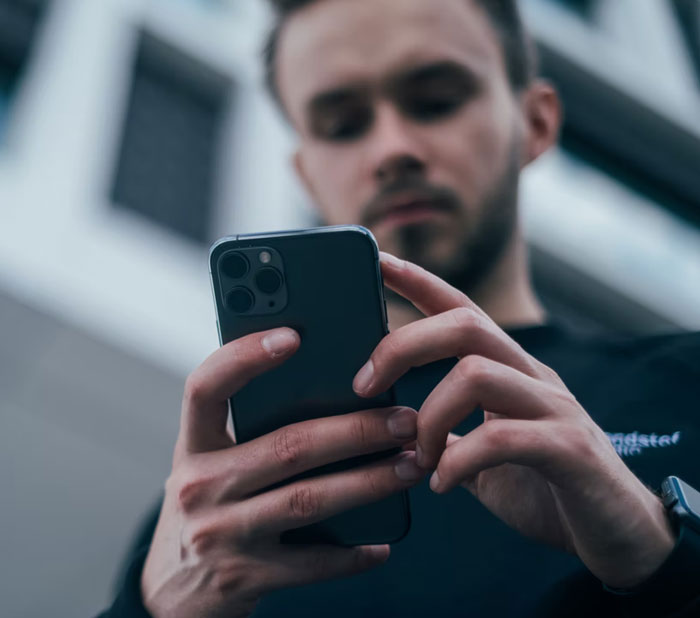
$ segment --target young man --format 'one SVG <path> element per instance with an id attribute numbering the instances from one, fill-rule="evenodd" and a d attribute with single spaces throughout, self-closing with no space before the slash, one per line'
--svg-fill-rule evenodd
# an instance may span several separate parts
<path id="1" fill-rule="evenodd" d="M 549 321 L 531 286 L 517 206 L 519 172 L 556 142 L 560 113 L 553 88 L 535 78 L 531 50 L 512 0 L 278 0 L 278 22 L 266 57 L 271 90 L 300 137 L 294 165 L 327 224 L 360 223 L 373 230 L 381 248 L 392 330 L 354 379 L 354 389 L 369 397 L 396 383 L 403 408 L 366 411 L 300 423 L 235 447 L 226 430 L 227 399 L 253 377 L 287 360 L 302 344 L 294 330 L 283 329 L 247 336 L 216 351 L 188 378 L 183 401 L 181 428 L 162 506 L 137 543 L 123 588 L 108 616 L 151 616 L 408 615 L 697 615 L 700 599 L 700 542 L 689 533 L 676 530 L 654 489 L 670 473 L 700 486 L 692 455 L 699 443 L 691 408 L 700 378 L 700 336 L 678 335 L 627 341 L 580 340 Z M 279 533 L 410 487 L 413 523 L 409 536 L 396 546 L 347 548 L 284 546 Z M 403 455 L 368 467 L 267 490 L 274 483 L 326 462 L 403 445 Z M 617 451 L 605 431 L 616 434 Z"/>

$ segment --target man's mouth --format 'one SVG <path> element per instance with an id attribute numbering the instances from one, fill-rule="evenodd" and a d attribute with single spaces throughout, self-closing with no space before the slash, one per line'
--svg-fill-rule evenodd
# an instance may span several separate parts
<path id="1" fill-rule="evenodd" d="M 370 222 L 373 225 L 390 226 L 390 227 L 422 222 L 436 217 L 443 216 L 451 210 L 448 204 L 443 200 L 439 200 L 421 197 L 405 197 L 385 202 L 386 206 L 375 215 Z"/>

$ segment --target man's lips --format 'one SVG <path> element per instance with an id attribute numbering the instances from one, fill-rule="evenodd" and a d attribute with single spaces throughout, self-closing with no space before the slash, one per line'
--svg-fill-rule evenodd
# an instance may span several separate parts
<path id="1" fill-rule="evenodd" d="M 415 222 L 434 217 L 442 213 L 450 212 L 451 208 L 442 200 L 437 200 L 429 198 L 417 197 L 412 197 L 389 201 L 370 221 L 371 224 L 403 224 Z"/>

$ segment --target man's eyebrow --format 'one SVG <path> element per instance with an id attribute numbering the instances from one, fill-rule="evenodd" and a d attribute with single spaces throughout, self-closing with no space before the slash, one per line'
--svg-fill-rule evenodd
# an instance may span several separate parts
<path id="1" fill-rule="evenodd" d="M 402 72 L 392 77 L 391 84 L 392 88 L 414 82 L 428 81 L 434 79 L 449 77 L 454 77 L 465 80 L 477 81 L 479 78 L 476 72 L 466 65 L 453 61 L 446 60 L 444 61 L 439 61 L 412 68 Z"/>
<path id="2" fill-rule="evenodd" d="M 356 99 L 368 90 L 358 85 L 356 86 L 346 86 L 318 93 L 311 98 L 307 105 L 307 109 L 311 112 L 333 107 Z"/>

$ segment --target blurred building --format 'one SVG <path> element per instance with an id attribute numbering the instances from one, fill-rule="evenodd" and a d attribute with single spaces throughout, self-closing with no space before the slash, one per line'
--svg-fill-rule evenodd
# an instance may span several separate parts
<path id="1" fill-rule="evenodd" d="M 89 615 L 107 604 L 118 561 L 140 514 L 157 495 L 167 474 L 178 421 L 183 377 L 217 346 L 206 261 L 208 244 L 217 237 L 246 231 L 303 227 L 313 219 L 287 163 L 294 140 L 264 94 L 258 56 L 268 17 L 259 0 L 0 0 L 0 428 L 3 508 L 0 513 L 3 561 L 0 593 L 5 616 Z M 523 211 L 537 288 L 553 315 L 579 330 L 648 333 L 700 327 L 700 2 L 688 0 L 523 0 L 523 9 L 540 46 L 543 72 L 559 86 L 567 109 L 561 147 L 533 167 L 524 177 Z"/>

